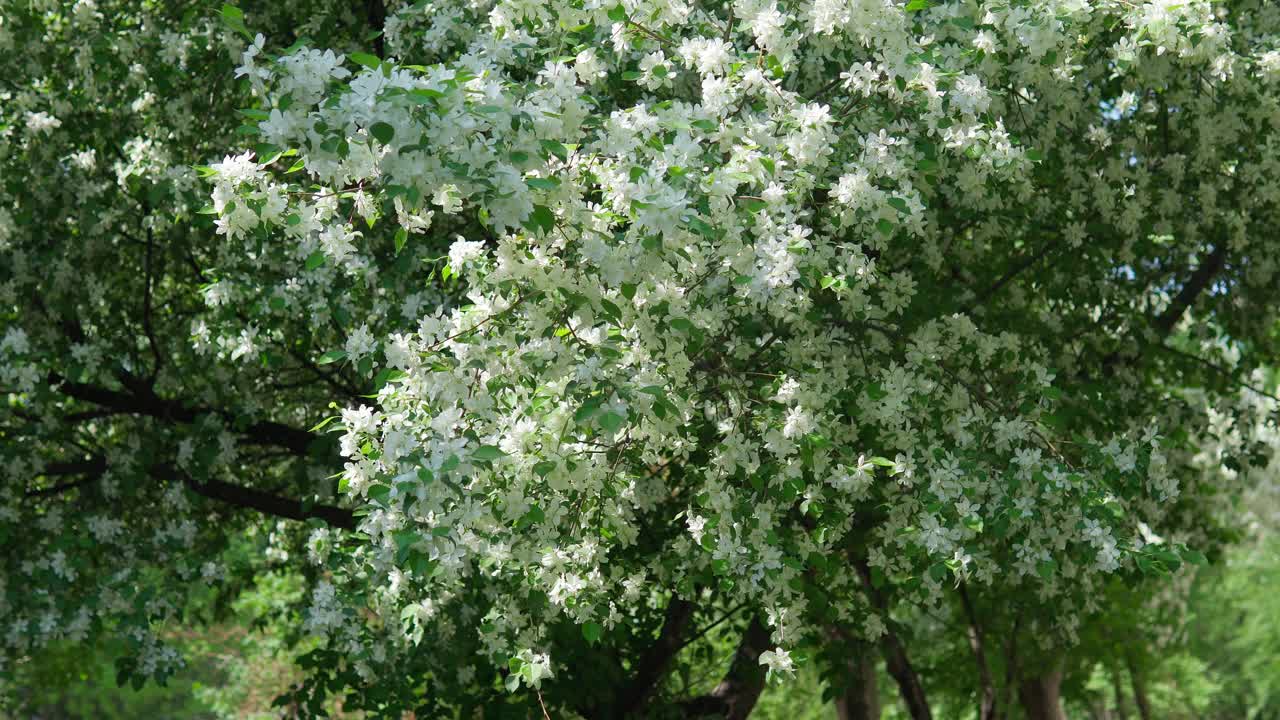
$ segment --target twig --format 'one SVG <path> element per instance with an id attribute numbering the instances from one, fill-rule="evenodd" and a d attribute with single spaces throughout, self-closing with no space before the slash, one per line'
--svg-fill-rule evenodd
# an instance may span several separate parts
<path id="1" fill-rule="evenodd" d="M 544 720 L 551 720 L 550 716 L 547 710 L 541 694 L 540 689 L 534 687 L 536 696 L 540 705 Z"/>

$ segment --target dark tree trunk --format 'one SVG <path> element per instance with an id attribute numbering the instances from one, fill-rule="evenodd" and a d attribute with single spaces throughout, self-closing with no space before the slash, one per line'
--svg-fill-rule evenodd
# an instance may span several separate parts
<path id="1" fill-rule="evenodd" d="M 900 694 L 912 720 L 932 720 L 931 710 L 919 678 L 909 661 L 903 647 L 895 634 L 888 632 L 880 639 L 885 657 L 888 671 L 898 685 Z"/>
<path id="2" fill-rule="evenodd" d="M 765 686 L 766 670 L 759 662 L 759 655 L 769 648 L 770 634 L 758 617 L 753 617 L 738 646 L 728 672 L 711 693 L 681 703 L 685 718 L 707 718 L 712 717 L 724 720 L 745 720 L 753 710 Z"/>
<path id="3" fill-rule="evenodd" d="M 957 589 L 969 624 L 968 631 L 969 644 L 974 655 L 979 677 L 979 720 L 997 720 L 996 688 L 987 663 L 983 630 L 972 602 L 963 583 Z"/>
<path id="4" fill-rule="evenodd" d="M 1037 676 L 1024 678 L 1019 687 L 1019 697 L 1028 720 L 1067 720 L 1061 704 L 1060 690 L 1063 674 L 1061 669 L 1048 670 Z"/>
<path id="5" fill-rule="evenodd" d="M 900 694 L 912 720 L 932 720 L 931 710 L 922 685 L 910 662 L 902 643 L 890 627 L 879 640 L 888 672 L 898 685 Z M 888 600 L 872 581 L 870 567 L 865 559 L 859 558 L 854 561 L 865 590 L 872 603 L 888 621 Z"/>
<path id="6" fill-rule="evenodd" d="M 1139 717 L 1143 720 L 1151 720 L 1152 716 L 1148 697 L 1146 691 L 1145 681 L 1137 665 L 1132 657 L 1127 657 L 1126 662 L 1130 677 L 1135 703 Z"/>
<path id="7" fill-rule="evenodd" d="M 1118 720 L 1128 720 L 1127 699 L 1123 687 L 1121 671 L 1118 667 L 1112 667 L 1107 669 L 1112 679 L 1115 697 L 1116 715 Z"/>
<path id="8" fill-rule="evenodd" d="M 683 645 L 683 638 L 695 607 L 692 603 L 673 597 L 669 602 L 664 615 L 664 622 L 654 643 L 636 663 L 631 680 L 618 694 L 616 714 L 620 717 L 631 716 L 642 709 L 668 670 L 673 659 Z"/>
<path id="9" fill-rule="evenodd" d="M 849 682 L 844 691 L 835 701 L 837 720 L 879 720 L 881 713 L 875 661 L 874 656 L 867 652 L 861 652 L 848 663 L 849 671 Z"/>
<path id="10" fill-rule="evenodd" d="M 373 40 L 373 47 L 378 57 L 382 58 L 385 54 L 385 47 L 383 33 L 385 28 L 386 10 L 383 0 L 366 0 L 365 6 L 367 21 L 371 31 L 379 34 Z"/>

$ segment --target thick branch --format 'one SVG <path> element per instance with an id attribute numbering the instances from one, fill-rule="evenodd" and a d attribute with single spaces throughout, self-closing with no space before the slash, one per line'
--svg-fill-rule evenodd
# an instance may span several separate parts
<path id="1" fill-rule="evenodd" d="M 1126 654 L 1125 661 L 1129 673 L 1136 706 L 1141 720 L 1151 720 L 1152 716 L 1150 705 L 1147 696 L 1145 683 L 1140 670 L 1131 654 Z"/>
<path id="2" fill-rule="evenodd" d="M 184 423 L 194 422 L 199 416 L 214 413 L 230 421 L 231 413 L 202 408 L 190 408 L 178 401 L 162 398 L 148 391 L 135 388 L 135 392 L 128 393 L 92 385 L 67 381 L 53 374 L 50 379 L 51 384 L 58 385 L 61 392 L 69 397 L 124 412 Z M 311 433 L 276 422 L 262 421 L 244 428 L 243 432 L 256 444 L 276 445 L 287 448 L 299 455 L 305 455 L 314 437 Z"/>
<path id="3" fill-rule="evenodd" d="M 1212 252 L 1205 258 L 1166 310 L 1153 321 L 1153 326 L 1161 338 L 1167 336 L 1186 310 L 1194 303 L 1197 298 L 1211 283 L 1214 278 L 1224 265 L 1227 248 L 1225 240 L 1219 242 Z"/>
<path id="4" fill-rule="evenodd" d="M 957 587 L 969 626 L 968 633 L 969 641 L 978 668 L 980 685 L 979 720 L 991 720 L 996 717 L 996 690 L 990 674 L 989 668 L 985 655 L 985 645 L 981 626 L 978 621 L 975 610 L 967 592 L 966 586 L 962 583 Z"/>
<path id="5" fill-rule="evenodd" d="M 272 516 L 302 521 L 315 517 L 334 527 L 351 530 L 355 527 L 355 517 L 350 509 L 321 504 L 308 506 L 298 500 L 284 497 L 260 490 L 211 479 L 202 484 L 172 464 L 162 464 L 152 468 L 151 474 L 159 479 L 180 476 L 186 486 L 198 495 L 241 508 L 251 509 Z M 84 475 L 79 479 L 47 488 L 29 491 L 24 495 L 29 498 L 53 495 L 72 488 L 84 485 L 100 477 L 107 469 L 106 461 L 99 456 L 88 460 L 73 462 L 51 463 L 39 472 L 40 476 Z"/>
<path id="6" fill-rule="evenodd" d="M 836 698 L 836 720 L 878 720 L 882 710 L 879 704 L 879 686 L 876 680 L 876 657 L 870 645 L 856 640 L 840 628 L 832 628 L 829 633 L 833 639 L 842 639 L 850 654 L 844 665 L 847 670 L 846 683 Z"/>
<path id="7" fill-rule="evenodd" d="M 163 360 L 154 331 L 152 321 L 152 294 L 153 276 L 152 267 L 154 247 L 154 233 L 149 227 L 146 232 L 147 236 L 144 271 L 145 281 L 143 304 L 143 326 L 153 357 L 153 367 L 149 379 L 149 384 L 153 383 L 161 371 Z"/>
<path id="8" fill-rule="evenodd" d="M 964 308 L 964 312 L 970 312 L 977 307 L 983 304 L 1019 275 L 1033 266 L 1050 253 L 1057 245 L 1057 241 L 1049 241 L 1039 251 L 1023 258 L 1006 272 L 990 286 L 976 296 L 970 304 Z"/>
<path id="9" fill-rule="evenodd" d="M 932 720 L 931 710 L 922 685 L 897 635 L 890 629 L 886 629 L 880 640 L 882 652 L 886 661 L 886 668 L 897 684 L 902 698 L 912 720 Z M 873 584 L 869 565 L 865 559 L 857 558 L 854 563 L 860 575 L 865 589 L 873 604 L 887 620 L 888 614 L 888 602 L 884 595 Z"/>
<path id="10" fill-rule="evenodd" d="M 385 28 L 386 10 L 383 0 L 366 0 L 365 6 L 367 21 L 371 31 L 378 33 L 373 40 L 373 47 L 379 58 L 384 57 L 385 47 L 383 34 Z"/>
<path id="11" fill-rule="evenodd" d="M 100 457 L 83 461 L 51 463 L 45 466 L 36 476 L 59 477 L 73 475 L 82 475 L 78 479 L 57 484 L 49 487 L 26 491 L 23 497 L 30 498 L 46 497 L 60 494 L 68 490 L 86 485 L 101 477 L 106 468 L 105 462 Z"/>
<path id="12" fill-rule="evenodd" d="M 754 708 L 763 690 L 766 678 L 766 671 L 759 663 L 759 655 L 768 648 L 770 634 L 758 617 L 753 617 L 738 646 L 729 669 L 723 679 L 711 693 L 687 701 L 682 705 L 686 717 L 701 717 L 712 716 L 726 720 L 745 720 Z"/>
<path id="13" fill-rule="evenodd" d="M 620 691 L 617 702 L 618 715 L 625 718 L 642 709 L 669 668 L 672 661 L 683 645 L 682 639 L 693 613 L 694 604 L 673 596 L 668 604 L 658 638 L 646 651 L 636 664 L 631 681 Z"/>
<path id="14" fill-rule="evenodd" d="M 1012 707 L 1016 676 L 1018 672 L 1017 640 L 1021 624 L 1021 610 L 1015 612 L 1013 625 L 1006 648 L 1005 665 L 1005 687 L 1000 706 L 1007 708 Z"/>
<path id="15" fill-rule="evenodd" d="M 215 480 L 199 483 L 188 476 L 184 476 L 185 483 L 192 491 L 201 496 L 238 507 L 255 510 L 262 513 L 278 517 L 302 521 L 312 518 L 317 518 L 336 528 L 351 530 L 355 528 L 355 519 L 351 510 L 329 505 L 312 505 L 308 508 L 300 501 L 275 495 L 259 490 Z"/>

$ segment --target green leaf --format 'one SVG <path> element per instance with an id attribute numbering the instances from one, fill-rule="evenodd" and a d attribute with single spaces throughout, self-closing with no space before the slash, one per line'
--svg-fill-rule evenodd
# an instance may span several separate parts
<path id="1" fill-rule="evenodd" d="M 582 632 L 583 636 L 589 644 L 594 645 L 599 641 L 602 635 L 602 628 L 598 623 L 592 622 L 588 622 L 582 626 Z"/>
<path id="2" fill-rule="evenodd" d="M 627 16 L 625 8 L 620 4 L 609 9 L 607 13 L 610 20 L 620 23 L 627 21 Z"/>
<path id="3" fill-rule="evenodd" d="M 906 12 L 918 12 L 929 8 L 932 4 L 927 0 L 910 0 L 905 7 Z"/>
<path id="4" fill-rule="evenodd" d="M 670 326 L 684 333 L 692 333 L 697 329 L 693 322 L 686 318 L 677 318 L 671 318 L 668 322 Z"/>
<path id="5" fill-rule="evenodd" d="M 435 104 L 436 99 L 444 96 L 443 92 L 429 89 L 413 89 L 408 92 L 407 97 L 413 103 L 419 105 L 426 105 Z"/>
<path id="6" fill-rule="evenodd" d="M 374 484 L 369 487 L 367 491 L 368 497 L 386 506 L 391 490 L 390 486 L 379 484 Z"/>
<path id="7" fill-rule="evenodd" d="M 324 264 L 326 255 L 322 251 L 318 250 L 312 253 L 307 259 L 305 263 L 305 268 L 309 271 L 317 269 Z"/>
<path id="8" fill-rule="evenodd" d="M 776 79 L 781 79 L 785 74 L 781 61 L 774 55 L 770 54 L 765 59 L 765 65 Z"/>
<path id="9" fill-rule="evenodd" d="M 560 181 L 556 178 L 526 178 L 524 183 L 531 188 L 543 190 L 555 190 L 561 185 Z"/>
<path id="10" fill-rule="evenodd" d="M 625 419 L 623 416 L 614 412 L 607 412 L 599 417 L 597 421 L 602 428 L 611 433 L 615 433 L 623 426 Z"/>
<path id="11" fill-rule="evenodd" d="M 496 446 L 490 445 L 484 445 L 477 448 L 472 454 L 473 460 L 486 461 L 492 461 L 508 455 Z"/>
<path id="12" fill-rule="evenodd" d="M 395 254 L 399 255 L 406 243 L 408 234 L 406 229 L 402 227 L 399 227 L 396 232 L 394 238 Z"/>
<path id="13" fill-rule="evenodd" d="M 309 429 L 308 432 L 313 433 L 319 432 L 322 430 L 334 421 L 340 419 L 341 415 L 333 415 L 325 418 Z"/>
<path id="14" fill-rule="evenodd" d="M 545 519 L 545 513 L 539 505 L 534 504 L 527 513 L 520 518 L 515 525 L 520 528 L 525 528 L 542 523 Z"/>
<path id="15" fill-rule="evenodd" d="M 407 550 L 422 539 L 420 535 L 414 530 L 398 530 L 391 533 L 399 554 L 407 554 Z"/>
<path id="16" fill-rule="evenodd" d="M 898 197 L 890 197 L 887 202 L 890 206 L 896 208 L 900 213 L 909 214 L 909 209 L 907 201 L 905 199 Z"/>
<path id="17" fill-rule="evenodd" d="M 230 28 L 243 36 L 251 42 L 254 38 L 247 28 L 244 22 L 243 13 L 239 8 L 229 4 L 224 4 L 221 9 L 220 14 L 224 23 Z"/>
<path id="18" fill-rule="evenodd" d="M 1046 581 L 1052 579 L 1057 569 L 1057 563 L 1052 560 L 1045 560 L 1037 563 L 1037 573 Z"/>
<path id="19" fill-rule="evenodd" d="M 554 461 L 547 460 L 536 463 L 533 467 L 534 472 L 540 477 L 545 477 L 557 467 L 557 463 Z"/>
<path id="20" fill-rule="evenodd" d="M 395 134 L 395 130 L 390 124 L 383 122 L 377 122 L 369 127 L 370 134 L 381 143 L 385 145 L 390 144 Z"/>
<path id="21" fill-rule="evenodd" d="M 543 149 L 563 161 L 567 161 L 568 157 L 568 149 L 562 144 L 555 140 L 541 140 L 540 144 Z"/>
<path id="22" fill-rule="evenodd" d="M 321 355 L 317 362 L 318 365 L 325 365 L 340 361 L 347 357 L 347 353 L 342 350 L 332 350 Z"/>
<path id="23" fill-rule="evenodd" d="M 950 571 L 944 563 L 936 563 L 929 568 L 929 575 L 934 581 L 940 583 L 945 581 L 950 574 Z"/>
<path id="24" fill-rule="evenodd" d="M 1189 564 L 1198 565 L 1206 565 L 1208 561 L 1207 557 L 1199 551 L 1188 548 L 1184 548 L 1179 553 L 1182 559 Z"/>
<path id="25" fill-rule="evenodd" d="M 371 54 L 359 52 L 348 53 L 347 58 L 360 65 L 373 69 L 378 68 L 381 63 L 380 59 Z"/>
<path id="26" fill-rule="evenodd" d="M 583 405 L 575 412 L 574 419 L 575 423 L 581 424 L 592 417 L 595 413 L 599 411 L 603 402 L 600 398 L 591 398 L 583 403 Z"/>
<path id="27" fill-rule="evenodd" d="M 545 233 L 549 233 L 555 226 L 555 215 L 549 207 L 541 205 L 535 205 L 533 211 L 528 219 L 525 223 L 525 228 L 532 230 L 540 229 Z"/>
<path id="28" fill-rule="evenodd" d="M 888 467 L 894 467 L 895 463 L 893 461 L 881 456 L 875 456 L 870 458 L 870 462 L 877 466 Z"/>
<path id="29" fill-rule="evenodd" d="M 422 553 L 414 553 L 410 555 L 409 564 L 409 568 L 415 575 L 425 578 L 433 575 L 438 563 Z"/>

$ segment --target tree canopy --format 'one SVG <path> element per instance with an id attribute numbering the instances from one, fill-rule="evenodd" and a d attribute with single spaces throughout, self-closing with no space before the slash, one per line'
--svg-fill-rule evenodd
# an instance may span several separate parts
<path id="1" fill-rule="evenodd" d="M 1141 645 L 1178 625 L 1189 573 L 1239 532 L 1239 498 L 1271 460 L 1275 403 L 1266 369 L 1275 363 L 1280 160 L 1280 8 L 1262 0 L 882 0 L 771 2 L 440 0 L 339 3 L 0 0 L 0 450 L 6 492 L 0 503 L 0 611 L 6 671 L 48 643 L 122 639 L 121 682 L 165 681 L 183 661 L 160 631 L 184 620 L 191 592 L 206 587 L 229 603 L 266 563 L 290 563 L 307 581 L 295 631 L 320 641 L 301 661 L 307 680 L 281 701 L 315 714 L 335 695 L 349 708 L 433 718 L 482 708 L 588 717 L 747 717 L 766 683 L 812 664 L 844 706 L 858 706 L 867 658 L 881 657 L 913 719 L 932 714 L 913 656 L 944 653 L 985 720 L 1054 706 L 1065 657 L 1114 655 L 1118 626 Z M 735 638 L 712 683 L 688 682 L 689 647 L 714 629 Z M 245 532 L 268 539 L 261 554 L 229 552 Z"/>

